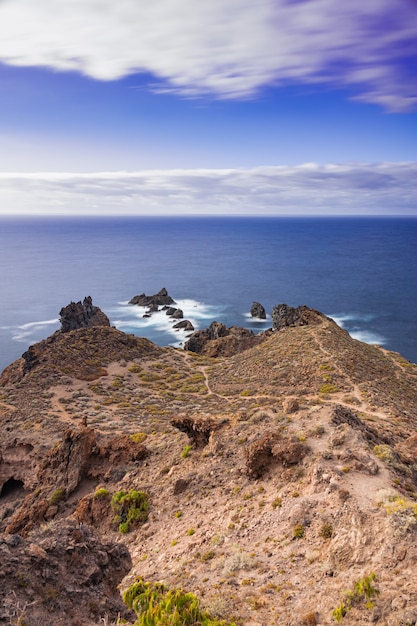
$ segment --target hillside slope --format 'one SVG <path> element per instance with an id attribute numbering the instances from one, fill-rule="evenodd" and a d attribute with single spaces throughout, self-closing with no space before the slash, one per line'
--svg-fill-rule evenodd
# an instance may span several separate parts
<path id="1" fill-rule="evenodd" d="M 249 626 L 333 624 L 338 617 L 346 624 L 412 625 L 417 623 L 417 413 L 417 367 L 397 354 L 356 341 L 327 317 L 314 312 L 308 324 L 268 333 L 260 344 L 228 357 L 211 358 L 172 348 L 162 348 L 109 327 L 84 328 L 56 334 L 37 345 L 3 372 L 0 379 L 0 520 L 2 565 L 0 623 L 90 625 L 115 621 L 120 614 L 133 622 L 133 614 L 123 608 L 116 585 L 125 589 L 138 577 L 194 592 L 212 615 Z M 149 504 L 148 516 L 127 524 L 112 495 L 133 491 L 146 493 Z"/>

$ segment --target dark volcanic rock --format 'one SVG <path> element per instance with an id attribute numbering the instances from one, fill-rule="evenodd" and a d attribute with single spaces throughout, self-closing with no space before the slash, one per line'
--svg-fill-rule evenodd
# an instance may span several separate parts
<path id="1" fill-rule="evenodd" d="M 227 421 L 216 421 L 210 418 L 185 416 L 174 416 L 171 420 L 171 425 L 187 435 L 192 442 L 195 448 L 203 448 L 208 444 L 211 436 L 214 432 L 222 427 Z"/>
<path id="2" fill-rule="evenodd" d="M 260 478 L 270 467 L 277 463 L 285 467 L 299 463 L 308 452 L 308 448 L 303 444 L 294 436 L 284 436 L 280 433 L 268 433 L 254 442 L 245 450 L 246 464 L 246 472 L 249 478 L 254 479 Z"/>
<path id="3" fill-rule="evenodd" d="M 147 307 L 151 307 L 175 304 L 175 302 L 168 294 L 167 289 L 163 288 L 156 294 L 148 296 L 143 293 L 139 295 L 133 297 L 129 302 L 129 304 Z"/>
<path id="4" fill-rule="evenodd" d="M 262 319 L 266 319 L 266 312 L 263 306 L 258 302 L 253 302 L 250 311 L 251 317 L 256 318 Z"/>
<path id="5" fill-rule="evenodd" d="M 107 316 L 97 307 L 92 305 L 92 298 L 89 296 L 85 298 L 83 302 L 72 302 L 60 310 L 61 332 L 68 332 L 76 329 L 97 326 L 110 326 L 110 322 Z"/>
<path id="6" fill-rule="evenodd" d="M 24 359 L 24 364 L 23 368 L 24 372 L 30 371 L 32 368 L 39 364 L 39 359 L 34 346 L 32 345 L 33 346 L 29 346 L 28 350 L 22 354 L 22 358 Z"/>
<path id="7" fill-rule="evenodd" d="M 272 312 L 273 330 L 279 330 L 284 327 L 295 326 L 301 326 L 311 324 L 319 324 L 326 317 L 321 313 L 304 305 L 302 305 L 296 308 L 290 306 L 286 304 L 281 304 L 274 306 Z"/>
<path id="8" fill-rule="evenodd" d="M 241 352 L 260 343 L 265 339 L 266 335 L 262 334 L 255 335 L 252 331 L 241 327 L 233 327 L 227 328 L 224 324 L 214 321 L 210 325 L 207 329 L 195 331 L 184 345 L 183 349 L 213 357 L 220 356 L 230 356 Z"/>
<path id="9" fill-rule="evenodd" d="M 335 406 L 332 412 L 331 420 L 334 425 L 346 424 L 355 430 L 360 431 L 367 441 L 374 445 L 382 443 L 391 445 L 393 442 L 391 438 L 379 433 L 373 428 L 364 422 L 350 409 L 342 405 L 335 405 Z"/>
<path id="10" fill-rule="evenodd" d="M 230 333 L 225 325 L 214 320 L 207 329 L 199 330 L 194 332 L 186 343 L 183 349 L 198 353 L 201 353 L 208 342 L 218 339 L 218 338 L 227 336 Z"/>
<path id="11" fill-rule="evenodd" d="M 164 308 L 165 312 L 167 316 L 173 316 L 176 312 L 178 309 L 174 307 L 166 307 L 168 308 Z"/>
<path id="12" fill-rule="evenodd" d="M 190 321 L 185 319 L 186 320 L 181 320 L 181 321 L 173 325 L 173 328 L 176 329 L 181 329 L 187 331 L 194 331 L 194 327 Z"/>

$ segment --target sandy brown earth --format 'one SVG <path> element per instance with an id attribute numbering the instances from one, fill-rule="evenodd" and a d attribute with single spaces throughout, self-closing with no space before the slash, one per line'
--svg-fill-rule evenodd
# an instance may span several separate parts
<path id="1" fill-rule="evenodd" d="M 37 364 L 24 374 L 22 360 L 5 369 L 0 381 L 0 460 L 0 511 L 2 536 L 20 535 L 26 543 L 44 526 L 69 520 L 92 527 L 102 541 L 127 545 L 133 563 L 119 585 L 123 591 L 137 576 L 194 592 L 214 616 L 250 626 L 335 624 L 332 613 L 357 582 L 375 572 L 378 594 L 369 602 L 359 598 L 343 618 L 343 624 L 413 625 L 417 623 L 417 449 L 416 445 L 417 367 L 399 355 L 354 340 L 324 316 L 317 324 L 280 330 L 253 348 L 230 357 L 210 358 L 171 348 L 162 348 L 109 328 L 79 329 L 37 347 Z M 18 605 L 28 625 L 72 623 L 84 625 L 117 622 L 117 610 L 92 603 L 69 619 L 57 599 L 54 605 L 35 593 L 33 606 L 25 606 L 26 590 L 15 583 L 3 585 L 6 607 L 1 623 L 18 623 L 12 609 Z M 150 495 L 150 513 L 147 522 L 122 535 L 114 524 L 110 498 L 117 490 L 144 490 Z M 71 488 L 54 508 L 47 503 L 56 487 L 50 475 L 62 476 L 61 450 L 65 436 L 69 442 L 92 440 L 83 453 L 77 448 L 80 472 L 71 471 Z M 187 418 L 194 428 L 207 428 L 207 439 L 199 440 L 174 426 Z M 147 455 L 137 459 L 126 442 L 139 433 Z M 107 489 L 110 496 L 98 505 L 94 496 L 98 487 Z M 44 496 L 46 511 L 37 504 Z M 69 451 L 66 462 L 75 463 Z"/>

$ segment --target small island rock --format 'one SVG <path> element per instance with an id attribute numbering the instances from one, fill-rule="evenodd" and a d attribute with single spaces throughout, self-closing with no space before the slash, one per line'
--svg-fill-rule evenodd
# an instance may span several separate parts
<path id="1" fill-rule="evenodd" d="M 158 293 L 150 296 L 148 296 L 144 293 L 133 297 L 129 302 L 129 304 L 147 307 L 161 306 L 175 304 L 175 301 L 168 294 L 167 290 L 163 287 Z"/>
<path id="2" fill-rule="evenodd" d="M 178 330 L 181 329 L 187 331 L 194 331 L 194 327 L 190 321 L 185 319 L 173 325 L 173 328 Z"/>
<path id="3" fill-rule="evenodd" d="M 251 307 L 250 312 L 252 318 L 265 319 L 266 319 L 266 313 L 265 309 L 262 304 L 259 304 L 261 303 L 254 301 L 256 302 L 253 302 Z"/>

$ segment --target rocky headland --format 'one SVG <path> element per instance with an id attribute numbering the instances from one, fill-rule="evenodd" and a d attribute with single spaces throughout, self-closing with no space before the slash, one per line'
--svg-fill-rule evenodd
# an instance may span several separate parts
<path id="1" fill-rule="evenodd" d="M 168 623 L 263 626 L 365 625 L 410 626 L 417 624 L 417 412 L 417 367 L 396 353 L 359 342 L 317 310 L 280 304 L 271 311 L 272 329 L 260 334 L 215 322 L 207 329 L 193 332 L 184 350 L 159 347 L 147 340 L 112 329 L 106 315 L 88 299 L 61 309 L 61 330 L 32 347 L 0 375 L 0 623 L 33 626 Z M 141 294 L 139 305 L 151 308 L 175 305 Z M 189 621 L 169 621 L 185 605 Z M 170 298 L 164 289 L 155 297 Z"/>

